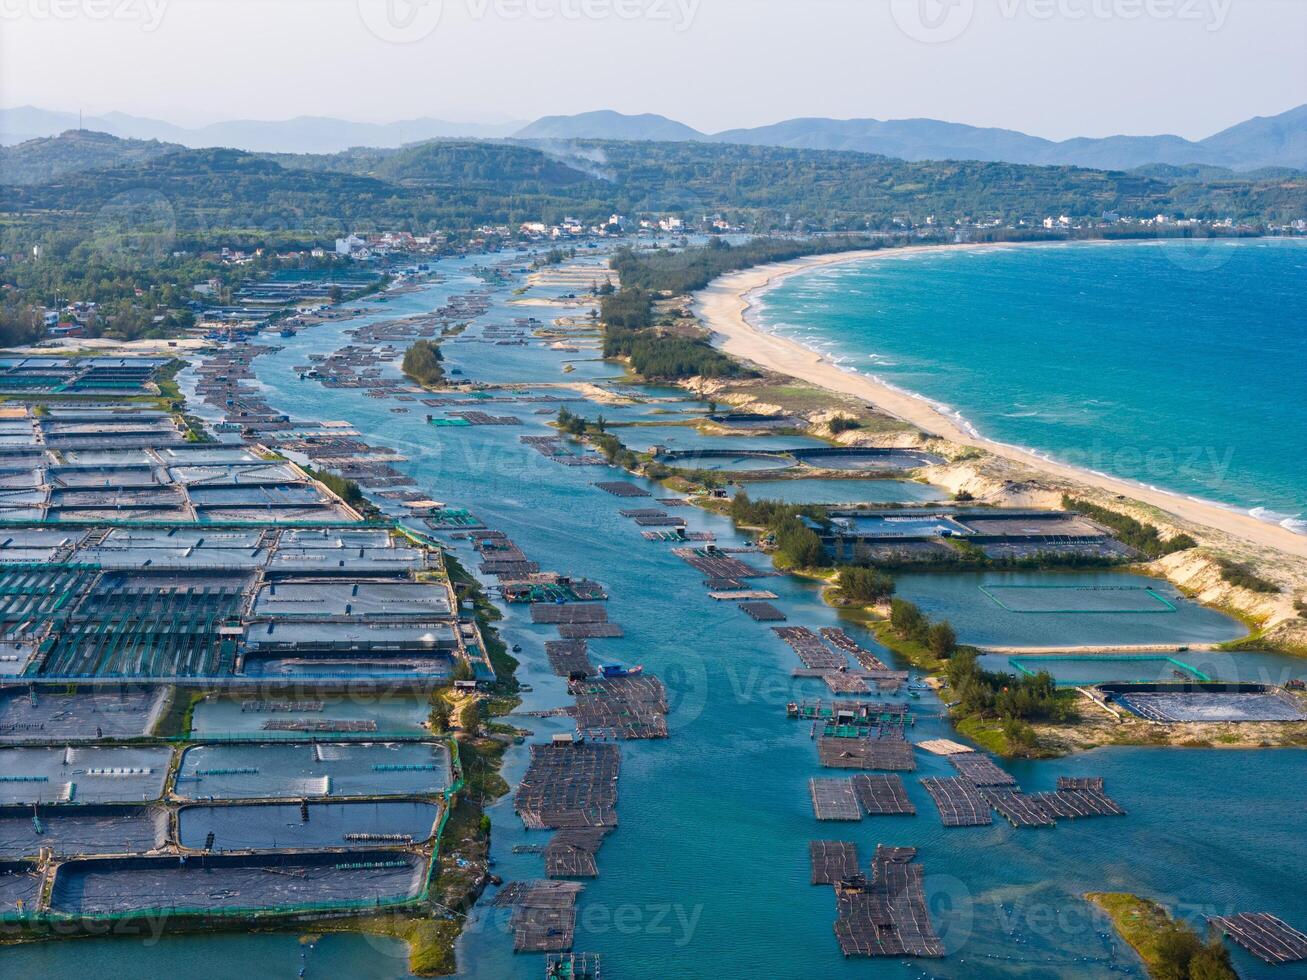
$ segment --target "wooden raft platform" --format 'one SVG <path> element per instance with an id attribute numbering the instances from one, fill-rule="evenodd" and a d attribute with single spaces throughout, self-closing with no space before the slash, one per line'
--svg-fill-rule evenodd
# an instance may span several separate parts
<path id="1" fill-rule="evenodd" d="M 970 747 L 948 739 L 935 739 L 917 743 L 917 747 L 923 750 L 939 756 L 946 756 L 969 753 L 975 751 Z"/>
<path id="2" fill-rule="evenodd" d="M 524 561 L 496 559 L 480 563 L 480 570 L 483 574 L 490 575 L 505 580 L 519 581 L 524 580 L 540 572 L 540 566 L 537 562 L 522 560 Z"/>
<path id="3" fill-rule="evenodd" d="M 908 799 L 902 779 L 897 775 L 881 775 L 859 774 L 852 777 L 852 787 L 856 797 L 867 814 L 872 816 L 895 815 L 916 815 L 915 805 Z"/>
<path id="4" fill-rule="evenodd" d="M 1038 799 L 1016 791 L 996 789 L 982 789 L 981 794 L 994 810 L 1007 819 L 1014 827 L 1021 828 L 1055 827 L 1055 820 L 1046 807 Z"/>
<path id="5" fill-rule="evenodd" d="M 1055 792 L 1030 794 L 1029 798 L 1045 809 L 1053 818 L 1066 818 L 1071 819 L 1104 816 L 1124 816 L 1127 812 L 1103 792 L 1091 789 L 1060 789 Z"/>
<path id="6" fill-rule="evenodd" d="M 553 978 L 566 978 L 566 980 L 601 980 L 601 958 L 599 954 L 579 953 L 568 953 L 546 956 L 545 980 L 553 980 Z"/>
<path id="7" fill-rule="evenodd" d="M 515 952 L 565 952 L 573 946 L 575 929 L 575 904 L 583 886 L 573 882 L 549 881 L 510 882 L 496 897 L 493 903 L 496 907 L 510 907 Z"/>
<path id="8" fill-rule="evenodd" d="M 1276 965 L 1307 960 L 1307 935 L 1295 929 L 1276 916 L 1266 913 L 1240 913 L 1230 916 L 1212 916 L 1208 918 L 1209 923 L 1253 955 L 1269 964 Z"/>
<path id="9" fill-rule="evenodd" d="M 1013 776 L 1000 768 L 987 756 L 977 752 L 952 754 L 946 758 L 960 776 L 975 786 L 982 787 L 1007 786 L 1015 787 L 1018 783 Z"/>
<path id="10" fill-rule="evenodd" d="M 625 635 L 622 627 L 614 623 L 572 623 L 572 624 L 558 624 L 558 630 L 560 637 L 566 640 L 576 640 L 614 638 L 620 638 Z"/>
<path id="11" fill-rule="evenodd" d="M 914 848 L 894 848 L 879 845 L 872 863 L 871 882 L 846 881 L 835 885 L 838 914 L 834 929 L 844 956 L 937 958 L 944 956 L 944 949 L 931 923 L 924 893 L 924 874 L 921 866 L 913 863 L 917 852 Z"/>
<path id="12" fill-rule="evenodd" d="M 628 740 L 661 739 L 668 737 L 666 718 L 668 707 L 665 688 L 659 679 L 649 674 L 618 678 L 598 678 L 571 686 L 576 700 L 575 715 L 578 728 L 585 733 L 600 737 Z"/>
<path id="13" fill-rule="evenodd" d="M 764 601 L 779 599 L 776 593 L 764 590 L 744 590 L 709 592 L 709 598 L 722 602 Z"/>
<path id="14" fill-rule="evenodd" d="M 558 677 L 569 678 L 578 674 L 583 674 L 588 677 L 593 676 L 596 672 L 588 657 L 588 648 L 585 640 L 546 641 L 545 649 L 551 668 Z"/>
<path id="15" fill-rule="evenodd" d="M 531 606 L 532 623 L 548 625 L 575 624 L 600 624 L 609 622 L 606 606 L 594 604 L 536 604 Z"/>
<path id="16" fill-rule="evenodd" d="M 769 602 L 743 602 L 737 607 L 758 622 L 782 622 L 787 619 L 786 615 L 780 610 Z"/>
<path id="17" fill-rule="evenodd" d="M 621 516 L 631 519 L 640 527 L 657 527 L 680 528 L 684 527 L 686 523 L 685 518 L 669 515 L 665 511 L 654 509 L 620 511 Z"/>
<path id="18" fill-rule="evenodd" d="M 760 577 L 766 577 L 769 573 L 754 568 L 735 558 L 716 550 L 710 552 L 702 549 L 681 548 L 673 550 L 675 554 L 710 579 L 739 580 Z"/>
<path id="19" fill-rule="evenodd" d="M 772 631 L 792 648 L 807 669 L 837 671 L 847 669 L 848 665 L 847 657 L 836 653 L 825 646 L 818 635 L 806 627 L 775 627 Z"/>
<path id="20" fill-rule="evenodd" d="M 862 813 L 855 791 L 849 779 L 813 778 L 810 781 L 810 792 L 815 818 L 820 821 L 846 821 L 855 822 L 862 820 Z"/>
<path id="21" fill-rule="evenodd" d="M 607 827 L 593 828 L 573 828 L 560 830 L 544 849 L 547 878 L 593 878 L 598 876 L 596 856 L 603 842 L 613 828 Z"/>
<path id="22" fill-rule="evenodd" d="M 623 481 L 614 481 L 612 482 L 599 482 L 594 485 L 599 489 L 613 496 L 621 498 L 639 498 L 652 496 L 649 492 L 635 484 Z"/>
<path id="23" fill-rule="evenodd" d="M 532 745 L 531 762 L 514 796 L 514 809 L 529 829 L 562 829 L 617 826 L 617 782 L 620 769 L 619 751 L 615 745 L 580 743 L 564 745 Z"/>
<path id="24" fill-rule="evenodd" d="M 817 740 L 820 765 L 830 768 L 895 771 L 915 771 L 916 765 L 909 742 L 891 739 L 850 738 L 820 736 Z"/>
<path id="25" fill-rule="evenodd" d="M 871 692 L 871 687 L 862 677 L 842 671 L 825 671 L 821 676 L 831 692 L 838 694 L 865 694 Z"/>
<path id="26" fill-rule="evenodd" d="M 812 885 L 834 885 L 848 878 L 854 877 L 860 873 L 859 860 L 856 846 L 853 842 L 820 840 L 810 841 L 811 881 Z"/>
<path id="27" fill-rule="evenodd" d="M 821 636 L 831 645 L 845 653 L 854 657 L 865 669 L 873 671 L 886 671 L 890 669 L 887 665 L 872 653 L 861 646 L 842 629 L 838 628 L 827 627 L 820 630 Z"/>
<path id="28" fill-rule="evenodd" d="M 921 783 L 931 797 L 938 809 L 943 827 L 962 827 L 991 825 L 993 820 L 990 804 L 973 784 L 963 778 L 954 777 L 950 778 L 922 778 Z"/>

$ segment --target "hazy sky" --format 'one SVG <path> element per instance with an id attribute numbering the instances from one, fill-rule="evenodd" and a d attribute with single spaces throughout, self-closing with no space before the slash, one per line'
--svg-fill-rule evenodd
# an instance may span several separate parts
<path id="1" fill-rule="evenodd" d="M 492 121 L 603 108 L 662 113 L 708 131 L 762 124 L 800 115 L 893 118 L 924 116 L 1017 129 L 1052 138 L 1169 132 L 1199 138 L 1253 115 L 1270 115 L 1307 101 L 1307 0 L 415 0 L 0 0 L 0 104 L 156 116 L 187 125 L 225 119 L 328 115 L 376 121 L 424 116 Z"/>

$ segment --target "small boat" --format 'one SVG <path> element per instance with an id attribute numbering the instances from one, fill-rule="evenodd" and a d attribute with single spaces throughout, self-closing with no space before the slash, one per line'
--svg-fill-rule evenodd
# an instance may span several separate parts
<path id="1" fill-rule="evenodd" d="M 512 653 L 518 653 L 522 652 L 522 648 L 520 644 L 517 644 L 512 647 Z"/>
<path id="2" fill-rule="evenodd" d="M 639 676 L 643 674 L 644 670 L 642 666 L 627 668 L 620 665 L 601 665 L 598 669 L 601 677 L 605 679 L 616 679 Z"/>

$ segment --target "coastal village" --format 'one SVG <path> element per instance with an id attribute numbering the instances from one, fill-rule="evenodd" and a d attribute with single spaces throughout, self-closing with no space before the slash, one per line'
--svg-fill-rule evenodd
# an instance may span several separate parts
<path id="1" fill-rule="evenodd" d="M 614 217 L 607 226 L 522 224 L 525 241 L 465 244 L 400 235 L 344 237 L 312 276 L 252 276 L 228 296 L 200 302 L 194 327 L 171 339 L 125 343 L 79 336 L 79 303 L 55 311 L 48 340 L 0 362 L 5 632 L 0 661 L 0 907 L 8 942 L 29 943 L 157 918 L 175 934 L 258 927 L 303 935 L 302 975 L 324 937 L 358 931 L 404 941 L 414 974 L 454 973 L 465 926 L 498 921 L 506 957 L 537 957 L 549 977 L 621 975 L 621 956 L 591 948 L 584 915 L 589 894 L 634 873 L 631 839 L 648 834 L 646 752 L 697 753 L 747 779 L 785 771 L 802 837 L 768 841 L 829 906 L 829 945 L 845 957 L 948 962 L 957 955 L 949 916 L 932 901 L 940 875 L 959 875 L 936 832 L 1016 853 L 1040 835 L 1097 840 L 1097 825 L 1126 838 L 1150 808 L 1125 769 L 1085 750 L 1108 745 L 1167 751 L 1307 745 L 1307 697 L 1295 657 L 1307 649 L 1307 560 L 1119 492 L 933 432 L 871 400 L 782 373 L 723 319 L 713 289 L 739 303 L 760 280 L 657 298 L 658 337 L 715 343 L 748 370 L 729 377 L 643 378 L 633 358 L 605 351 L 605 300 L 625 286 L 609 260 L 620 246 L 653 256 L 654 233 L 684 236 L 684 226 Z M 1203 921 L 1259 963 L 1307 957 L 1307 929 L 1250 902 Z M 1096 970 L 1121 967 L 1110 926 L 1074 939 L 1075 954 Z M 751 770 L 707 733 L 736 726 L 773 754 Z M 1118 927 L 1155 907 L 1144 897 L 1090 895 Z M 765 694 L 731 698 L 724 680 L 746 663 L 766 665 Z M 659 636 L 669 628 L 723 639 L 697 647 Z M 848 839 L 864 823 L 891 844 Z"/>

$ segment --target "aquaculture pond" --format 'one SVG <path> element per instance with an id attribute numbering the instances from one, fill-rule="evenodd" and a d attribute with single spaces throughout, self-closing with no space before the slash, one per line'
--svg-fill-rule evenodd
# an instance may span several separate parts
<path id="1" fill-rule="evenodd" d="M 754 500 L 772 500 L 800 504 L 901 504 L 930 503 L 945 499 L 946 495 L 939 489 L 927 484 L 899 480 L 831 479 L 812 478 L 791 480 L 742 481 L 738 486 Z"/>
<path id="2" fill-rule="evenodd" d="M 819 768 L 810 725 L 787 720 L 784 706 L 794 699 L 831 697 L 821 681 L 795 679 L 795 655 L 771 630 L 705 593 L 702 575 L 673 554 L 671 544 L 646 540 L 621 511 L 632 506 L 593 487 L 595 481 L 632 479 L 607 467 L 561 467 L 520 442 L 521 435 L 550 435 L 545 416 L 523 415 L 523 426 L 433 429 L 419 412 L 395 416 L 384 401 L 299 380 L 292 369 L 311 351 L 333 351 L 349 324 L 337 322 L 304 331 L 255 365 L 274 405 L 296 417 L 349 420 L 369 439 L 410 456 L 404 468 L 425 494 L 470 509 L 548 568 L 601 580 L 611 594 L 608 618 L 624 626 L 625 638 L 593 643 L 603 661 L 645 665 L 669 686 L 669 741 L 623 744 L 618 828 L 599 853 L 600 878 L 587 882 L 578 907 L 576 948 L 603 954 L 606 975 L 647 980 L 813 975 L 846 980 L 868 977 L 1009 978 L 1144 977 L 1143 965 L 1081 898 L 1090 890 L 1131 890 L 1174 905 L 1185 916 L 1252 908 L 1300 919 L 1307 850 L 1298 845 L 1307 828 L 1298 784 L 1304 753 L 1114 748 L 1061 760 L 1004 764 L 1028 791 L 1051 790 L 1059 776 L 1101 776 L 1128 816 L 1061 822 L 1051 830 L 1017 830 L 1000 820 L 987 827 L 945 830 L 917 777 L 954 775 L 945 760 L 922 752 L 904 783 L 918 814 L 830 826 L 814 821 L 808 779 L 848 774 Z M 1243 631 L 1230 619 L 1182 600 L 1163 584 L 1115 572 L 1069 576 L 1011 575 L 903 575 L 900 594 L 955 622 L 964 640 L 1004 645 L 1195 644 L 1233 638 Z M 917 847 L 931 913 L 949 955 L 941 961 L 846 961 L 834 939 L 835 901 L 831 889 L 809 885 L 808 841 L 827 837 L 856 841 L 865 865 L 878 843 Z M 306 952 L 290 937 L 168 939 L 156 947 L 100 941 L 9 950 L 2 956 L 15 972 L 69 975 L 91 969 L 138 974 L 195 961 L 194 977 L 231 975 L 209 969 L 220 956 L 226 969 L 272 975 L 399 977 L 407 973 L 402 947 L 388 941 L 329 938 Z M 994 602 L 981 584 L 1048 584 L 1154 590 L 1176 608 L 1162 612 L 1015 613 Z M 514 956 L 507 917 L 484 903 L 477 906 L 459 948 L 462 978 L 536 980 L 544 970 L 541 956 Z M 557 631 L 531 623 L 526 610 L 509 605 L 499 626 L 520 651 L 525 713 L 567 704 L 564 681 L 551 674 L 542 647 Z M 465 376 L 493 381 L 524 371 L 536 382 L 562 381 L 565 358 L 554 351 L 468 342 L 451 349 Z M 842 626 L 863 645 L 895 663 L 867 632 L 823 605 L 815 585 L 789 576 L 756 579 L 794 626 Z M 542 858 L 515 848 L 542 845 L 549 837 L 524 830 L 506 797 L 491 806 L 495 871 L 509 881 L 542 877 Z M 428 310 L 480 283 L 443 263 L 444 283 L 396 298 L 384 315 Z M 912 741 L 956 736 L 931 694 L 895 699 L 913 708 Z M 724 548 L 748 544 L 723 518 L 681 507 L 690 531 L 711 531 Z M 523 716 L 537 743 L 571 727 L 568 719 Z M 526 769 L 527 748 L 508 749 L 503 775 L 514 783 Z M 478 564 L 466 541 L 449 543 L 468 568 Z M 1277 969 L 1276 977 L 1303 980 L 1307 967 Z M 1265 975 L 1238 951 L 1235 962 L 1250 976 Z M 765 572 L 765 556 L 737 555 Z M 634 479 L 657 496 L 662 487 Z"/>
<path id="3" fill-rule="evenodd" d="M 932 619 L 948 619 L 963 642 L 984 646 L 1073 648 L 1148 644 L 1185 645 L 1221 643 L 1237 638 L 1247 632 L 1237 621 L 1187 599 L 1167 582 L 1121 572 L 1094 571 L 1090 572 L 992 572 L 932 574 L 920 573 L 897 575 L 898 595 L 917 603 Z"/>
<path id="4" fill-rule="evenodd" d="M 191 731 L 198 737 L 226 734 L 250 735 L 257 732 L 261 738 L 304 738 L 304 731 L 293 731 L 287 726 L 311 724 L 317 729 L 346 731 L 359 723 L 380 734 L 417 734 L 422 732 L 430 710 L 426 699 L 419 697 L 381 697 L 357 691 L 349 697 L 316 698 L 301 702 L 265 701 L 250 697 L 242 698 L 208 697 L 196 704 Z"/>

